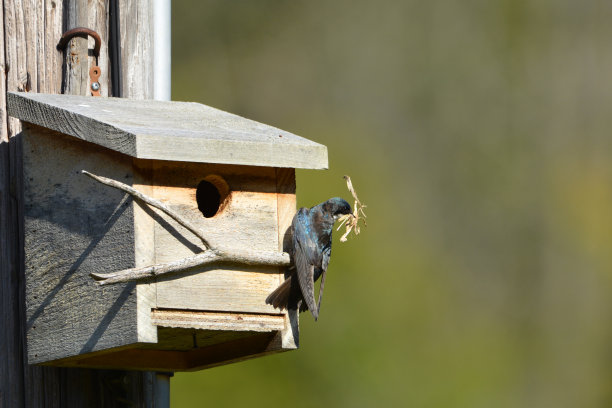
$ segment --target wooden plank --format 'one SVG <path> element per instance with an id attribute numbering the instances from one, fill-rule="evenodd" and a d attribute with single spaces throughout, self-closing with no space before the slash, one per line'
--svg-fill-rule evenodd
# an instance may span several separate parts
<path id="1" fill-rule="evenodd" d="M 61 69 L 53 75 L 54 68 L 61 65 L 60 55 L 56 52 L 49 52 L 43 44 L 53 43 L 61 31 L 61 26 L 56 23 L 62 19 L 63 2 L 54 2 L 53 7 L 42 7 L 42 2 L 19 0 L 6 0 L 2 6 L 3 22 L 2 53 L 2 98 L 0 109 L 3 115 L 1 151 L 4 174 L 0 183 L 7 187 L 1 192 L 2 212 L 0 218 L 3 245 L 0 273 L 0 285 L 3 289 L 0 323 L 3 329 L 0 336 L 7 341 L 0 349 L 0 364 L 9 374 L 0 376 L 0 405 L 10 407 L 41 406 L 60 402 L 55 393 L 46 393 L 47 385 L 58 384 L 60 376 L 54 376 L 55 369 L 44 369 L 27 365 L 24 353 L 25 347 L 25 334 L 24 287 L 21 251 L 23 242 L 20 194 L 22 190 L 20 164 L 21 151 L 19 140 L 15 137 L 21 130 L 21 123 L 15 118 L 4 118 L 6 91 L 45 90 L 54 91 L 55 77 L 61 77 Z"/>
<path id="2" fill-rule="evenodd" d="M 121 57 L 122 63 L 123 97 L 141 100 L 146 99 L 153 99 L 153 31 L 152 27 L 153 21 L 153 7 L 152 0 L 132 0 L 121 3 L 120 10 Z"/>
<path id="3" fill-rule="evenodd" d="M 194 311 L 174 310 L 154 310 L 151 312 L 152 318 L 152 323 L 157 326 L 175 328 L 190 328 L 202 330 L 252 331 L 259 332 L 271 332 L 285 329 L 284 315 L 231 313 L 198 312 Z"/>
<path id="4" fill-rule="evenodd" d="M 17 272 L 14 267 L 14 260 L 16 249 L 14 234 L 15 218 L 12 213 L 10 186 L 10 169 L 9 140 L 6 110 L 0 109 L 1 122 L 0 133 L 0 327 L 4 328 L 0 332 L 0 407 L 22 407 L 24 400 L 24 385 L 22 353 L 20 352 L 21 338 L 19 299 Z M 6 49 L 4 35 L 4 30 L 0 30 L 0 107 L 6 107 L 6 95 L 7 75 L 5 61 Z M 0 7 L 0 22 L 5 20 L 4 8 Z M 10 36 L 10 27 L 7 31 Z"/>
<path id="5" fill-rule="evenodd" d="M 23 364 L 19 350 L 20 339 L 19 314 L 19 302 L 18 291 L 13 288 L 17 286 L 13 276 L 11 265 L 15 250 L 13 246 L 14 236 L 11 231 L 14 224 L 14 218 L 11 213 L 9 143 L 6 109 L 0 109 L 0 114 L 2 125 L 0 129 L 0 327 L 4 327 L 0 332 L 0 406 L 5 407 L 13 406 L 18 407 L 23 405 Z M 4 30 L 0 30 L 0 107 L 6 106 L 6 83 L 7 75 L 5 61 L 5 51 Z M 4 8 L 0 7 L 0 21 L 4 21 Z"/>
<path id="6" fill-rule="evenodd" d="M 296 212 L 296 181 L 294 169 L 288 169 L 276 168 L 276 175 L 277 206 L 278 232 L 278 241 L 279 249 L 285 252 L 291 253 L 293 244 L 292 242 L 293 234 L 291 227 L 293 218 Z M 299 313 L 296 311 L 285 311 L 285 328 L 281 331 L 282 349 L 295 349 L 299 347 Z M 284 275 L 288 273 L 284 267 L 279 270 L 279 285 L 284 279 Z"/>
<path id="7" fill-rule="evenodd" d="M 134 294 L 135 284 L 123 284 L 101 289 L 92 280 L 88 273 L 134 267 L 135 261 L 132 200 L 121 191 L 101 188 L 99 184 L 80 173 L 84 168 L 132 183 L 131 159 L 115 152 L 37 127 L 30 125 L 22 133 L 24 146 L 25 260 L 27 313 L 28 357 L 30 363 L 39 363 L 93 351 L 138 342 L 136 322 L 137 306 Z"/>
<path id="8" fill-rule="evenodd" d="M 153 197 L 171 206 L 196 227 L 202 230 L 213 246 L 243 249 L 277 251 L 278 245 L 277 210 L 275 172 L 273 168 L 201 164 L 196 163 L 182 164 L 166 162 L 152 162 L 154 177 Z M 172 277 L 159 279 L 157 286 L 157 308 L 259 313 L 279 313 L 265 303 L 265 298 L 278 284 L 278 269 L 274 267 L 236 265 L 230 266 L 197 268 L 178 279 Z M 198 253 L 201 249 L 199 240 L 164 214 L 157 213 L 155 232 L 155 251 L 157 263 L 174 261 Z M 203 179 L 211 175 L 221 176 L 229 186 L 230 196 L 222 212 L 211 218 L 205 218 L 198 209 L 196 198 L 196 188 Z"/>
<path id="9" fill-rule="evenodd" d="M 75 37 L 67 45 L 64 53 L 65 57 L 65 68 L 62 87 L 62 93 L 77 95 L 92 95 L 88 90 L 88 79 L 89 67 L 88 46 L 89 42 L 87 38 Z M 96 30 L 92 27 L 89 27 L 88 14 L 87 9 L 83 3 L 76 1 L 66 3 L 67 30 L 77 27 L 87 27 Z"/>
<path id="10" fill-rule="evenodd" d="M 280 341 L 278 332 L 271 333 L 258 333 L 231 341 L 212 345 L 207 347 L 197 348 L 185 351 L 146 349 L 129 349 L 82 359 L 77 361 L 66 362 L 72 366 L 115 368 L 130 365 L 150 370 L 166 371 L 170 370 L 179 371 L 193 371 L 246 360 L 280 351 Z"/>
<path id="11" fill-rule="evenodd" d="M 23 261 L 20 248 L 23 243 L 21 228 L 21 181 L 20 162 L 21 152 L 20 139 L 21 123 L 16 118 L 6 118 L 6 91 L 25 91 L 55 93 L 61 92 L 62 68 L 62 55 L 55 47 L 66 25 L 65 17 L 69 17 L 66 7 L 76 1 L 4 0 L 0 12 L 4 26 L 0 33 L 0 113 L 3 118 L 0 136 L 0 327 L 0 407 L 106 407 L 117 406 L 118 401 L 128 401 L 136 406 L 153 407 L 155 375 L 151 373 L 83 370 L 65 369 L 28 365 L 24 359 L 26 323 L 24 305 Z M 106 18 L 103 13 L 97 13 L 94 19 L 104 27 Z M 98 8 L 106 2 L 95 2 L 82 10 Z M 130 36 L 140 36 L 141 31 L 132 30 Z M 128 21 L 133 17 L 124 12 L 124 16 Z M 141 60 L 146 61 L 146 55 L 142 55 Z"/>
<path id="12" fill-rule="evenodd" d="M 135 267 L 143 267 L 155 264 L 155 219 L 151 216 L 152 210 L 145 204 L 135 199 L 133 206 L 134 216 L 134 235 Z M 138 341 L 143 342 L 158 342 L 157 328 L 151 323 L 151 309 L 156 307 L 157 292 L 155 283 L 141 283 L 136 286 L 137 298 L 137 321 Z M 151 168 L 139 166 L 140 160 L 133 159 L 132 164 L 134 175 L 134 182 L 133 187 L 149 196 L 152 196 L 152 185 L 151 185 L 152 173 Z"/>
<path id="13" fill-rule="evenodd" d="M 91 98 L 75 96 L 23 93 L 12 93 L 7 97 L 8 114 L 22 120 L 52 129 L 138 158 L 207 163 L 219 163 L 290 168 L 327 169 L 327 147 L 285 131 L 203 105 L 195 103 L 160 101 L 146 101 L 112 98 Z"/>
<path id="14" fill-rule="evenodd" d="M 100 55 L 97 60 L 88 50 L 93 50 L 95 42 L 93 38 L 74 37 L 67 45 L 64 54 L 65 62 L 62 89 L 64 94 L 91 96 L 89 69 L 97 64 L 101 69 L 101 74 L 99 79 L 101 96 L 109 96 L 109 72 L 110 66 L 108 56 L 108 2 L 104 1 L 94 2 L 68 1 L 66 5 L 66 30 L 78 27 L 86 27 L 98 33 L 101 39 Z M 51 46 L 56 46 L 58 38 Z"/>

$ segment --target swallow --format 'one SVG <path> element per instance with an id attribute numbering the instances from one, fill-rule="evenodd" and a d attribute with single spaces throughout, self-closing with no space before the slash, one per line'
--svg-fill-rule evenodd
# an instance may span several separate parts
<path id="1" fill-rule="evenodd" d="M 304 207 L 297 212 L 292 221 L 293 237 L 293 246 L 292 250 L 293 266 L 290 270 L 290 276 L 275 290 L 266 299 L 266 303 L 280 309 L 297 309 L 301 311 L 310 310 L 315 320 L 318 319 L 326 274 L 331 256 L 332 232 L 334 222 L 344 215 L 351 213 L 351 207 L 344 199 L 336 197 L 328 200 L 309 209 Z M 321 278 L 318 301 L 315 305 L 314 282 Z"/>

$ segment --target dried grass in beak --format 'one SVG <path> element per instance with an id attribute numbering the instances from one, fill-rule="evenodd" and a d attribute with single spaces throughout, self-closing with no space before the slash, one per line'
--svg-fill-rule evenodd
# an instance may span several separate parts
<path id="1" fill-rule="evenodd" d="M 349 234 L 352 230 L 357 236 L 360 232 L 360 228 L 359 221 L 362 221 L 364 226 L 368 226 L 365 220 L 366 216 L 363 209 L 367 207 L 366 205 L 362 204 L 358 197 L 352 184 L 351 179 L 347 174 L 343 177 L 347 181 L 347 186 L 354 199 L 353 214 L 346 214 L 339 218 L 340 224 L 337 229 L 338 231 L 344 225 L 347 229 L 340 239 L 341 242 L 346 242 Z"/>

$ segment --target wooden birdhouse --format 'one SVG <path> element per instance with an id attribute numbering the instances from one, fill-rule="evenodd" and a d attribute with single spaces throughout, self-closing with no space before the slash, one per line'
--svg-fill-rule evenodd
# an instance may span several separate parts
<path id="1" fill-rule="evenodd" d="M 23 121 L 23 131 L 18 137 L 23 159 L 23 201 L 26 303 L 27 354 L 30 364 L 172 371 L 193 370 L 294 348 L 298 345 L 297 315 L 280 311 L 265 303 L 265 297 L 282 282 L 289 259 L 287 241 L 295 208 L 295 168 L 320 169 L 328 167 L 326 147 L 287 132 L 196 103 L 170 102 L 23 93 L 8 93 L 8 114 Z"/>

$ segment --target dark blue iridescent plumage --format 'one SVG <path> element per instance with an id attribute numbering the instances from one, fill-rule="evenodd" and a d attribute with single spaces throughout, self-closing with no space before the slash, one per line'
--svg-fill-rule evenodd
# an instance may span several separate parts
<path id="1" fill-rule="evenodd" d="M 294 217 L 292 222 L 293 234 L 293 260 L 294 268 L 289 278 L 267 297 L 265 302 L 281 309 L 298 309 L 302 311 L 309 309 L 317 321 L 325 280 L 325 274 L 328 267 L 331 254 L 331 239 L 334 222 L 343 215 L 351 213 L 351 207 L 344 199 L 335 197 L 309 209 L 301 208 Z M 314 282 L 321 278 L 318 302 L 315 305 Z"/>

